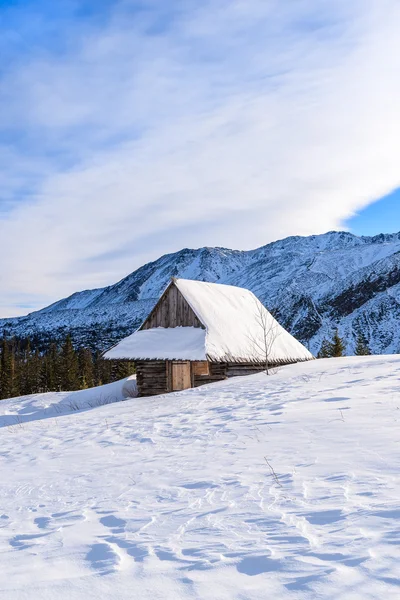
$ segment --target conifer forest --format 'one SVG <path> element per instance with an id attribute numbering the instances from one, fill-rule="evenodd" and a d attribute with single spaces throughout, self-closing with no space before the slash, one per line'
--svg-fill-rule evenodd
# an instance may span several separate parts
<path id="1" fill-rule="evenodd" d="M 118 361 L 104 360 L 99 352 L 87 347 L 75 348 L 68 334 L 64 340 L 50 343 L 43 348 L 26 338 L 3 338 L 0 342 L 0 399 L 24 395 L 54 391 L 72 391 L 110 383 L 128 376 L 134 374 L 134 364 L 130 361 Z"/>

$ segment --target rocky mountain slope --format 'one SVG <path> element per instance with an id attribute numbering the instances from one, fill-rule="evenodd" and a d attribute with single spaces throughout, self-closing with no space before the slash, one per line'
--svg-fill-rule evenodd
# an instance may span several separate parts
<path id="1" fill-rule="evenodd" d="M 135 330 L 153 305 L 172 276 L 238 285 L 252 290 L 277 317 L 282 324 L 314 352 L 318 351 L 324 336 L 331 336 L 336 326 L 346 340 L 348 353 L 353 352 L 356 333 L 362 329 L 374 353 L 400 353 L 400 234 L 381 235 L 373 237 L 358 237 L 346 232 L 330 232 L 324 235 L 304 237 L 290 237 L 250 251 L 238 251 L 221 248 L 184 249 L 145 265 L 115 284 L 104 288 L 76 293 L 28 316 L 11 319 L 0 319 L 0 327 L 7 335 L 36 336 L 59 338 L 69 330 L 77 343 L 84 343 L 103 349 Z"/>

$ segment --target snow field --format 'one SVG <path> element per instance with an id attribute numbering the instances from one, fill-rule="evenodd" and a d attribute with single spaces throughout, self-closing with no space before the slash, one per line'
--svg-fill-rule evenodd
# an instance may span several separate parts
<path id="1" fill-rule="evenodd" d="M 400 356 L 373 357 L 318 360 L 282 368 L 274 377 L 258 374 L 155 398 L 138 398 L 88 409 L 56 412 L 55 406 L 66 401 L 65 393 L 8 400 L 0 403 L 0 598 L 10 600 L 89 600 L 93 598 L 139 599 L 263 600 L 271 598 L 364 600 L 400 598 L 400 485 L 399 476 Z M 100 389 L 75 394 L 104 394 Z"/>
<path id="2" fill-rule="evenodd" d="M 13 431 L 17 428 L 24 429 L 27 424 L 32 421 L 55 418 L 72 412 L 88 410 L 132 398 L 137 397 L 136 374 L 122 380 L 101 386 L 73 392 L 45 393 L 13 398 L 5 401 L 0 401 L 0 428 L 10 427 L 9 431 Z"/>

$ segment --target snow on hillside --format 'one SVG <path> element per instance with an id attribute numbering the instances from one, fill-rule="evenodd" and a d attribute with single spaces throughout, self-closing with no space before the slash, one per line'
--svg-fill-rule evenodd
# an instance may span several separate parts
<path id="1" fill-rule="evenodd" d="M 11 426 L 0 417 L 1 452 L 0 509 L 0 599 L 14 600 L 163 599 L 239 600 L 294 599 L 366 600 L 399 599 L 400 485 L 399 478 L 400 356 L 319 360 L 283 368 L 271 378 L 261 373 L 165 396 L 132 399 L 83 411 L 72 411 L 38 420 L 28 420 L 32 397 L 2 401 L 0 407 L 3 416 L 21 414 L 21 419 Z M 62 393 L 35 399 L 43 408 L 64 400 Z"/>
<path id="2" fill-rule="evenodd" d="M 132 398 L 137 397 L 136 374 L 121 380 L 105 385 L 73 392 L 51 392 L 20 397 L 12 398 L 6 401 L 0 401 L 0 428 L 16 426 L 22 428 L 32 421 L 55 418 L 73 411 L 80 411 L 87 410 Z"/>

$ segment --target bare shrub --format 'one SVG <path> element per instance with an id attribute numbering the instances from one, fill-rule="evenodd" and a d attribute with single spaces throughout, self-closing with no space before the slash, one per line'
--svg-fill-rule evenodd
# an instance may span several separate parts
<path id="1" fill-rule="evenodd" d="M 275 343 L 280 334 L 280 328 L 277 322 L 256 297 L 254 298 L 256 313 L 256 319 L 258 327 L 258 335 L 254 335 L 248 336 L 251 342 L 255 351 L 262 356 L 265 369 L 266 375 L 274 374 L 279 370 L 277 365 L 271 365 L 271 358 Z"/>
<path id="2" fill-rule="evenodd" d="M 118 400 L 117 396 L 99 394 L 101 395 L 97 398 L 87 402 L 86 405 L 90 408 L 94 408 L 118 402 Z"/>
<path id="3" fill-rule="evenodd" d="M 274 469 L 269 461 L 265 455 L 264 458 L 270 470 L 271 474 L 275 481 L 278 486 L 282 488 L 283 487 Z"/>

